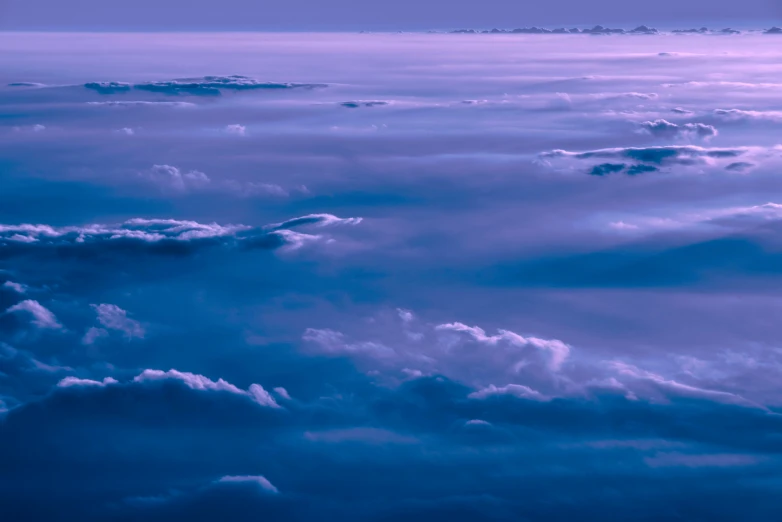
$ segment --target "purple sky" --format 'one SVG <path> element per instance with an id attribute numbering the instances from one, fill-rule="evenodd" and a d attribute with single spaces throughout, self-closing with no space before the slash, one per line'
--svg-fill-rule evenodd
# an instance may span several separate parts
<path id="1" fill-rule="evenodd" d="M 0 0 L 0 27 L 12 29 L 36 28 L 61 30 L 74 29 L 176 29 L 350 30 L 367 29 L 417 29 L 463 27 L 513 27 L 534 25 L 655 24 L 662 26 L 682 26 L 715 23 L 739 26 L 752 22 L 766 25 L 782 19 L 782 8 L 777 0 L 660 0 L 652 2 L 632 2 L 624 0 L 551 0 L 547 1 L 489 0 L 482 1 L 458 0 L 451 2 L 432 0 L 400 0 L 392 2 L 368 2 L 364 0 L 289 0 L 285 1 L 223 0 L 217 4 L 210 0 L 134 0 L 130 2 L 111 2 L 104 0 Z"/>

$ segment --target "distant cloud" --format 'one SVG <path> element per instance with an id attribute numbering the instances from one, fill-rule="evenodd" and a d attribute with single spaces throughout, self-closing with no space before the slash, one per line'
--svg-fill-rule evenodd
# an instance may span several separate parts
<path id="1" fill-rule="evenodd" d="M 46 257 L 51 249 L 79 251 L 83 253 L 82 262 L 106 256 L 118 256 L 125 259 L 130 255 L 185 256 L 222 245 L 228 248 L 293 251 L 312 244 L 331 244 L 337 240 L 331 235 L 324 233 L 307 233 L 295 231 L 289 228 L 310 224 L 319 228 L 342 223 L 358 224 L 361 218 L 341 218 L 329 215 L 314 221 L 309 216 L 267 226 L 257 227 L 242 225 L 223 225 L 180 220 L 135 218 L 120 224 L 96 224 L 81 226 L 54 227 L 42 224 L 0 225 L 0 253 L 6 256 L 28 256 L 38 254 Z"/>
<path id="2" fill-rule="evenodd" d="M 246 136 L 246 127 L 242 125 L 238 124 L 231 124 L 226 126 L 225 131 L 226 133 L 239 136 Z"/>
<path id="3" fill-rule="evenodd" d="M 675 146 L 670 146 L 613 148 L 579 152 L 572 152 L 564 150 L 555 150 L 539 154 L 540 163 L 547 166 L 562 164 L 571 168 L 583 163 L 592 164 L 588 169 L 589 173 L 598 176 L 614 173 L 623 172 L 632 175 L 657 171 L 662 167 L 679 166 L 718 165 L 734 161 L 741 156 L 768 155 L 769 150 L 757 147 L 711 148 L 689 145 Z M 597 163 L 601 160 L 631 160 L 636 163 L 603 162 Z M 667 122 L 655 126 L 655 128 L 665 129 L 672 125 Z M 702 131 L 709 134 L 709 128 Z M 670 132 L 665 130 L 657 132 Z"/>
<path id="4" fill-rule="evenodd" d="M 62 329 L 63 327 L 58 321 L 55 315 L 49 310 L 43 306 L 37 301 L 28 299 L 10 307 L 6 311 L 6 313 L 22 312 L 31 315 L 33 324 L 42 329 Z"/>
<path id="5" fill-rule="evenodd" d="M 7 281 L 3 283 L 2 287 L 13 291 L 19 294 L 24 294 L 27 290 L 27 286 L 20 283 L 15 282 L 11 281 Z"/>
<path id="6" fill-rule="evenodd" d="M 99 339 L 108 337 L 109 333 L 106 329 L 94 327 L 90 327 L 85 333 L 81 340 L 82 344 L 87 345 L 92 345 L 96 343 Z"/>
<path id="7" fill-rule="evenodd" d="M 102 381 L 98 381 L 87 379 L 83 379 L 71 376 L 69 376 L 62 379 L 57 386 L 62 388 L 73 387 L 82 387 L 87 386 L 104 387 L 108 385 L 119 383 L 116 379 L 109 377 L 104 378 Z"/>
<path id="8" fill-rule="evenodd" d="M 126 311 L 113 304 L 102 304 L 96 305 L 90 305 L 95 309 L 99 323 L 106 329 L 119 331 L 123 333 L 127 339 L 139 338 L 140 339 L 144 337 L 145 331 L 140 323 L 128 317 Z"/>
<path id="9" fill-rule="evenodd" d="M 714 114 L 719 117 L 728 120 L 754 120 L 761 121 L 782 122 L 782 111 L 769 110 L 765 111 L 734 109 L 715 109 Z"/>
<path id="10" fill-rule="evenodd" d="M 104 95 L 109 95 L 126 93 L 132 90 L 137 90 L 170 95 L 219 96 L 224 90 L 231 91 L 264 90 L 295 89 L 307 89 L 322 88 L 328 85 L 322 84 L 263 82 L 244 76 L 235 75 L 231 76 L 207 76 L 199 78 L 188 78 L 165 81 L 156 81 L 133 84 L 118 82 L 91 82 L 84 84 L 84 87 Z"/>
<path id="11" fill-rule="evenodd" d="M 544 401 L 548 399 L 540 393 L 524 385 L 511 384 L 501 387 L 497 387 L 493 385 L 488 386 L 470 394 L 468 398 L 477 399 L 486 399 L 493 396 L 509 395 L 521 399 L 528 399 L 538 401 Z"/>
<path id="12" fill-rule="evenodd" d="M 652 121 L 647 121 L 640 124 L 640 130 L 655 137 L 670 138 L 682 137 L 687 138 L 693 138 L 710 139 L 718 134 L 717 129 L 713 126 L 701 123 L 688 123 L 680 125 L 669 122 L 663 119 Z"/>
<path id="13" fill-rule="evenodd" d="M 195 104 L 188 102 L 153 101 L 145 101 L 141 100 L 129 101 L 124 101 L 112 100 L 110 101 L 98 101 L 86 102 L 87 105 L 94 106 L 119 107 L 148 107 L 152 108 L 157 107 L 176 107 L 180 108 L 195 107 Z"/>
<path id="14" fill-rule="evenodd" d="M 386 101 L 376 100 L 356 100 L 358 101 L 341 102 L 340 104 L 342 107 L 349 108 L 372 107 L 380 106 L 384 106 L 390 103 Z"/>
<path id="15" fill-rule="evenodd" d="M 267 479 L 263 476 L 259 475 L 255 476 L 251 476 L 224 476 L 218 480 L 219 483 L 228 484 L 254 484 L 264 491 L 275 494 L 279 493 L 278 489 Z"/>
<path id="16" fill-rule="evenodd" d="M 362 222 L 362 218 L 358 217 L 344 218 L 340 218 L 331 214 L 324 214 L 311 214 L 295 218 L 279 223 L 266 226 L 268 229 L 277 230 L 288 229 L 300 226 L 311 225 L 318 227 L 324 227 L 338 225 L 356 225 Z"/>
<path id="17" fill-rule="evenodd" d="M 558 371 L 569 355 L 570 351 L 570 347 L 561 341 L 557 340 L 549 340 L 532 337 L 524 337 L 511 331 L 499 329 L 496 335 L 488 336 L 482 328 L 475 326 L 471 327 L 459 322 L 441 324 L 434 328 L 441 331 L 447 330 L 466 334 L 473 338 L 477 342 L 491 345 L 495 345 L 501 342 L 506 342 L 512 345 L 521 346 L 530 346 L 545 351 L 549 353 L 549 366 L 554 371 Z"/>
<path id="18" fill-rule="evenodd" d="M 155 165 L 148 171 L 141 174 L 156 183 L 175 189 L 173 190 L 184 191 L 200 188 L 210 183 L 210 178 L 202 172 L 194 170 L 183 172 L 178 168 L 170 165 Z"/>

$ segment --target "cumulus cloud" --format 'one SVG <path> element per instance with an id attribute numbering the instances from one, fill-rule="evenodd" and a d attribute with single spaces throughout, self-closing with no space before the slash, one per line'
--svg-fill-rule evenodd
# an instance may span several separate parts
<path id="1" fill-rule="evenodd" d="M 513 332 L 500 329 L 496 335 L 488 336 L 482 328 L 475 326 L 471 327 L 459 322 L 437 325 L 435 329 L 441 331 L 452 331 L 466 334 L 478 342 L 490 345 L 496 345 L 503 342 L 512 345 L 520 347 L 530 346 L 549 353 L 549 367 L 554 371 L 558 371 L 569 355 L 570 351 L 570 347 L 561 341 L 557 340 L 549 340 L 532 337 L 524 337 Z"/>
<path id="2" fill-rule="evenodd" d="M 113 304 L 93 304 L 92 306 L 96 312 L 99 323 L 106 329 L 119 331 L 123 333 L 127 339 L 139 338 L 143 338 L 145 334 L 145 330 L 139 322 L 128 317 L 126 311 Z"/>
<path id="3" fill-rule="evenodd" d="M 211 180 L 207 175 L 202 172 L 194 170 L 187 172 L 182 172 L 179 168 L 168 165 L 155 165 L 147 172 L 142 174 L 154 182 L 171 188 L 178 191 L 186 191 L 201 188 L 209 184 Z"/>
<path id="4" fill-rule="evenodd" d="M 302 337 L 304 352 L 310 355 L 349 358 L 368 374 L 385 381 L 403 379 L 417 379 L 427 375 L 440 375 L 483 388 L 492 384 L 518 383 L 521 378 L 551 385 L 558 377 L 570 353 L 570 347 L 562 341 L 523 336 L 508 330 L 500 330 L 494 335 L 487 335 L 483 329 L 458 323 L 431 325 L 416 322 L 420 328 L 412 333 L 410 323 L 403 320 L 394 325 L 396 335 L 393 342 L 370 340 L 355 341 L 341 332 L 329 329 L 307 328 Z M 421 342 L 426 337 L 433 340 Z"/>
<path id="5" fill-rule="evenodd" d="M 280 407 L 269 393 L 261 386 L 257 384 L 251 384 L 247 390 L 241 390 L 234 385 L 222 379 L 213 381 L 204 376 L 187 372 L 181 372 L 173 369 L 166 371 L 147 369 L 133 379 L 134 382 L 139 383 L 169 380 L 177 381 L 182 383 L 192 390 L 225 392 L 248 397 L 262 406 L 276 408 Z"/>
<path id="6" fill-rule="evenodd" d="M 656 137 L 667 138 L 675 138 L 679 137 L 709 139 L 717 135 L 718 133 L 717 129 L 713 126 L 701 123 L 688 123 L 680 125 L 669 122 L 663 119 L 652 121 L 648 121 L 641 123 L 639 127 L 641 131 Z"/>
<path id="7" fill-rule="evenodd" d="M 22 312 L 28 314 L 32 317 L 32 323 L 42 329 L 61 329 L 63 328 L 53 313 L 42 305 L 37 301 L 28 299 L 9 307 L 6 311 L 6 313 Z"/>

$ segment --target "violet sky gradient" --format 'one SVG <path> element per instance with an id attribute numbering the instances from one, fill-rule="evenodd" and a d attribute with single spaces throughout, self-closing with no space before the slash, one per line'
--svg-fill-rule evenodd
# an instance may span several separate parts
<path id="1" fill-rule="evenodd" d="M 753 23 L 771 24 L 782 22 L 782 4 L 776 0 L 660 0 L 652 2 L 632 2 L 624 0 L 567 0 L 531 1 L 497 0 L 444 2 L 437 0 L 400 0 L 392 2 L 368 2 L 361 0 L 289 0 L 282 2 L 255 0 L 222 0 L 218 5 L 208 0 L 135 0 L 131 2 L 114 2 L 103 0 L 0 0 L 0 29 L 88 30 L 315 30 L 324 31 L 369 29 L 378 30 L 404 30 L 441 29 L 466 26 L 488 28 L 510 24 L 514 27 L 536 25 L 657 24 L 665 27 L 714 23 L 742 26 Z"/>
<path id="2" fill-rule="evenodd" d="M 765 18 L 739 33 L 722 32 L 728 21 L 700 34 L 500 34 L 309 32 L 0 32 L 0 520 L 17 521 L 216 521 L 343 522 L 782 521 L 782 142 L 782 37 Z M 694 14 L 670 25 L 701 27 Z M 608 5 L 594 23 L 611 24 Z M 196 21 L 197 5 L 182 20 Z"/>

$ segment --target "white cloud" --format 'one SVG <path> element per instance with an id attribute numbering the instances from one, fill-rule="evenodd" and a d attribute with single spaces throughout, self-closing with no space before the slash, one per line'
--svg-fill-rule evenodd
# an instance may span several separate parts
<path id="1" fill-rule="evenodd" d="M 232 135 L 242 136 L 246 136 L 246 127 L 242 125 L 237 124 L 226 125 L 225 132 Z"/>
<path id="2" fill-rule="evenodd" d="M 116 330 L 124 333 L 127 339 L 139 338 L 140 339 L 144 337 L 145 331 L 142 325 L 138 322 L 128 317 L 126 311 L 113 304 L 92 304 L 91 306 L 95 309 L 99 323 L 104 327 L 111 330 Z"/>
<path id="3" fill-rule="evenodd" d="M 490 385 L 475 392 L 471 393 L 468 397 L 474 399 L 485 399 L 492 396 L 505 395 L 510 395 L 519 398 L 540 401 L 548 400 L 546 397 L 537 391 L 523 385 L 513 384 L 509 384 L 505 386 L 498 387 L 494 385 Z"/>
<path id="4" fill-rule="evenodd" d="M 263 387 L 257 384 L 251 384 L 247 391 L 242 390 L 230 383 L 222 379 L 213 381 L 204 376 L 187 372 L 181 372 L 173 369 L 166 371 L 151 369 L 147 369 L 133 379 L 134 382 L 145 382 L 167 380 L 174 380 L 182 382 L 191 389 L 203 391 L 220 391 L 248 397 L 260 405 L 273 408 L 279 408 L 279 406 L 269 393 L 264 390 Z"/>
<path id="5" fill-rule="evenodd" d="M 69 376 L 62 379 L 57 385 L 59 387 L 104 387 L 110 384 L 115 384 L 119 382 L 111 377 L 107 377 L 100 381 L 79 378 L 71 376 Z"/>
<path id="6" fill-rule="evenodd" d="M 53 313 L 38 302 L 34 300 L 26 300 L 8 308 L 5 313 L 22 312 L 27 313 L 31 315 L 33 319 L 33 324 L 42 329 L 62 329 L 62 325 L 58 321 L 56 317 Z"/>

